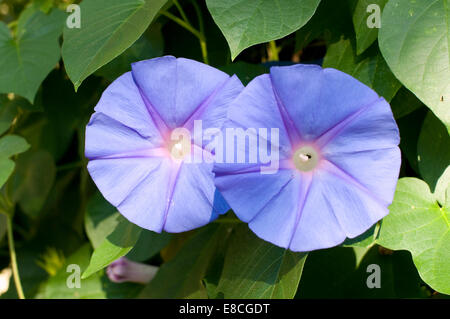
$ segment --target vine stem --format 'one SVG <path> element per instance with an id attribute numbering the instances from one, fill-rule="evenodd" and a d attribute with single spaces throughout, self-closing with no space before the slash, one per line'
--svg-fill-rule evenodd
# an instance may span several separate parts
<path id="1" fill-rule="evenodd" d="M 269 42 L 270 56 L 270 60 L 275 61 L 279 61 L 279 57 L 278 52 L 279 54 L 279 49 L 276 45 L 276 43 L 275 41 L 271 41 Z"/>
<path id="2" fill-rule="evenodd" d="M 190 23 L 181 7 L 175 0 L 174 2 L 183 19 L 181 19 L 169 12 L 165 11 L 161 11 L 161 14 L 165 16 L 187 30 L 197 37 L 199 41 L 203 60 L 205 64 L 209 64 L 206 40 L 204 33 L 204 29 L 203 22 L 200 9 L 196 3 L 192 2 L 196 11 L 199 22 L 200 31 L 194 28 Z"/>
<path id="3" fill-rule="evenodd" d="M 190 24 L 189 20 L 188 20 L 187 16 L 184 11 L 182 7 L 177 0 L 173 0 L 174 5 L 178 8 L 177 9 L 180 13 L 180 14 L 185 22 L 188 24 Z"/>
<path id="4" fill-rule="evenodd" d="M 199 6 L 196 1 L 191 2 L 195 9 L 198 21 L 200 34 L 202 35 L 202 38 L 199 38 L 203 59 L 206 64 L 209 64 L 206 41 L 205 39 L 204 24 L 201 10 Z"/>
<path id="5" fill-rule="evenodd" d="M 202 34 L 197 30 L 183 20 L 179 18 L 171 13 L 166 11 L 161 11 L 161 14 L 165 16 L 181 26 L 190 32 L 198 38 L 200 39 L 202 36 Z"/>
<path id="6" fill-rule="evenodd" d="M 7 233 L 9 249 L 10 254 L 11 264 L 14 281 L 19 299 L 25 299 L 25 297 L 23 291 L 19 274 L 16 255 L 14 243 L 13 232 L 12 222 L 12 218 L 11 216 L 7 216 Z"/>

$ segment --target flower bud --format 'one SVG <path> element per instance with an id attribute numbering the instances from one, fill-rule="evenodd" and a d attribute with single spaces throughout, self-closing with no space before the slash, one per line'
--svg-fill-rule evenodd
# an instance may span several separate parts
<path id="1" fill-rule="evenodd" d="M 145 284 L 151 281 L 155 275 L 159 268 L 159 267 L 149 265 L 141 263 L 134 262 L 124 257 L 120 258 L 109 265 L 106 271 L 108 277 L 111 281 L 116 283 L 131 282 Z"/>

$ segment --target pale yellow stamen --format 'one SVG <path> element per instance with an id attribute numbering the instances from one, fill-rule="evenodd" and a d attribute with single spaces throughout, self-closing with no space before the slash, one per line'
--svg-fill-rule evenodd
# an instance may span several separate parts
<path id="1" fill-rule="evenodd" d="M 319 161 L 319 156 L 317 152 L 313 147 L 309 146 L 304 146 L 300 148 L 294 153 L 293 160 L 295 167 L 299 170 L 305 172 L 313 170 L 317 165 Z"/>

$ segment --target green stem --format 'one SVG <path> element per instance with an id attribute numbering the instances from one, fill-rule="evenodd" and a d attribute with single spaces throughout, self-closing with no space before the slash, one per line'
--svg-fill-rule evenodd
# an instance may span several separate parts
<path id="1" fill-rule="evenodd" d="M 197 37 L 200 43 L 201 50 L 204 63 L 209 64 L 208 56 L 207 51 L 206 40 L 204 34 L 196 29 L 189 23 L 172 14 L 169 12 L 165 11 L 161 11 L 161 14 L 165 16 L 173 21 L 190 32 L 195 36 Z M 203 21 L 201 25 L 203 29 Z"/>
<path id="2" fill-rule="evenodd" d="M 208 56 L 207 49 L 206 41 L 203 39 L 199 39 L 201 49 L 202 53 L 202 57 L 205 64 L 209 64 L 209 60 Z"/>
<path id="3" fill-rule="evenodd" d="M 269 47 L 270 51 L 269 60 L 274 61 L 279 61 L 279 57 L 278 52 L 279 54 L 279 49 L 276 45 L 276 43 L 274 40 L 269 42 Z"/>
<path id="4" fill-rule="evenodd" d="M 208 56 L 206 40 L 205 41 L 204 23 L 203 18 L 200 7 L 199 6 L 195 0 L 191 2 L 196 12 L 197 17 L 199 26 L 199 31 L 203 38 L 199 38 L 202 54 L 203 59 L 206 64 L 209 64 L 209 60 Z"/>
<path id="5" fill-rule="evenodd" d="M 189 24 L 186 23 L 186 22 L 174 15 L 169 12 L 165 11 L 161 11 L 161 14 L 165 16 L 178 24 L 196 36 L 196 37 L 200 39 L 202 36 L 200 32 L 194 28 Z"/>
<path id="6" fill-rule="evenodd" d="M 188 20 L 187 16 L 184 11 L 182 7 L 177 0 L 173 0 L 174 5 L 178 8 L 177 9 L 185 22 L 188 24 L 190 24 L 189 20 Z"/>
<path id="7" fill-rule="evenodd" d="M 14 244 L 13 232 L 12 221 L 12 216 L 8 216 L 7 219 L 7 233 L 9 249 L 10 254 L 11 264 L 14 281 L 19 299 L 25 299 L 20 279 L 17 262 L 15 249 Z"/>

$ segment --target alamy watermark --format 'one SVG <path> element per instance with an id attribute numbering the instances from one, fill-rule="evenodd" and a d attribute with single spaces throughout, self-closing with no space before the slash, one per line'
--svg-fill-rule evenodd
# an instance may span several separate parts
<path id="1" fill-rule="evenodd" d="M 369 289 L 380 288 L 381 288 L 381 269 L 379 265 L 377 264 L 371 264 L 367 266 L 367 273 L 371 274 L 367 277 L 366 284 Z"/>
<path id="2" fill-rule="evenodd" d="M 80 6 L 76 4 L 71 4 L 66 8 L 66 12 L 71 13 L 67 18 L 66 20 L 66 24 L 69 29 L 72 29 L 77 28 L 77 29 L 81 28 L 81 13 Z"/>
<path id="3" fill-rule="evenodd" d="M 381 9 L 379 5 L 377 4 L 369 4 L 367 7 L 366 12 L 370 14 L 367 19 L 366 21 L 367 27 L 371 29 L 376 28 L 381 28 Z"/>
<path id="4" fill-rule="evenodd" d="M 67 266 L 66 271 L 69 274 L 66 280 L 66 286 L 70 289 L 72 289 L 77 288 L 77 289 L 81 288 L 81 269 L 79 265 L 77 264 L 71 264 Z"/>
<path id="5" fill-rule="evenodd" d="M 203 120 L 194 120 L 193 132 L 183 127 L 174 129 L 170 135 L 170 141 L 168 144 L 168 150 L 172 158 L 182 160 L 187 163 L 233 163 L 260 164 L 260 172 L 263 174 L 273 174 L 277 172 L 279 168 L 279 128 L 249 128 L 245 129 L 241 128 L 228 128 L 222 129 L 211 127 L 203 129 Z"/>

